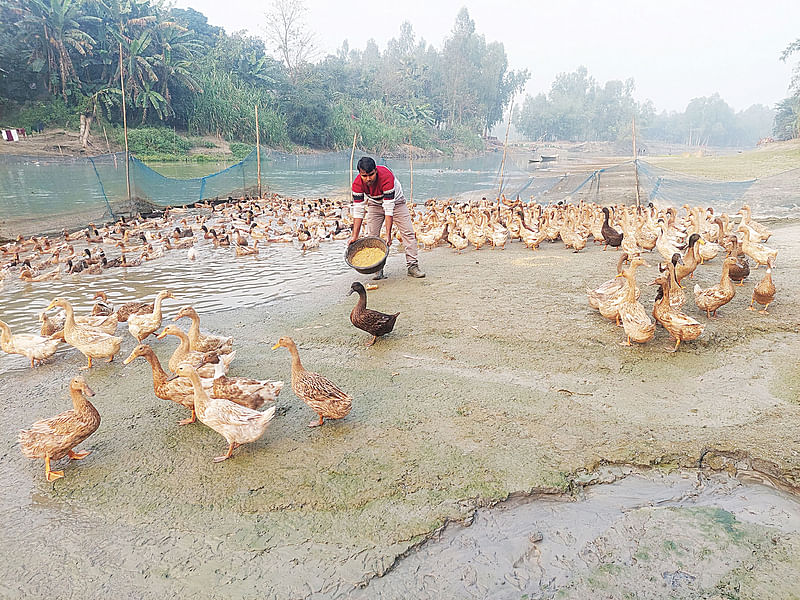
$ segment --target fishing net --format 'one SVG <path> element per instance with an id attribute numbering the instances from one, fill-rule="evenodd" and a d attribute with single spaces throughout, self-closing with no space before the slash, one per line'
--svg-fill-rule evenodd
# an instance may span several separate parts
<path id="1" fill-rule="evenodd" d="M 484 197 L 494 200 L 498 195 L 546 204 L 555 203 L 595 202 L 600 204 L 648 202 L 677 206 L 698 204 L 732 212 L 746 202 L 760 218 L 796 216 L 800 194 L 800 169 L 757 180 L 739 181 L 717 181 L 683 174 L 639 160 L 610 164 L 562 161 L 550 163 L 529 161 L 525 156 L 495 152 L 469 158 L 449 157 L 410 161 L 408 156 L 382 157 L 356 149 L 354 163 L 363 155 L 372 155 L 377 163 L 390 167 L 400 181 L 407 199 L 420 203 L 431 198 L 469 200 Z M 258 188 L 257 152 L 255 148 L 244 160 L 210 174 L 189 178 L 167 177 L 134 157 L 130 158 L 131 201 L 128 200 L 124 153 L 87 158 L 0 155 L 0 239 L 75 228 L 167 206 L 183 206 L 210 199 L 256 195 Z M 261 192 L 273 192 L 299 198 L 329 197 L 348 199 L 351 179 L 350 152 L 307 154 L 292 154 L 261 148 Z"/>

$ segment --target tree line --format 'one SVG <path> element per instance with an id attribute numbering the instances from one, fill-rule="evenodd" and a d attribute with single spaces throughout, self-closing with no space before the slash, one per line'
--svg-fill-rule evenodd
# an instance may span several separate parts
<path id="1" fill-rule="evenodd" d="M 361 133 L 360 147 L 381 152 L 409 143 L 425 148 L 445 146 L 476 150 L 482 146 L 481 136 L 500 121 L 513 93 L 525 84 L 529 73 L 510 70 L 502 42 L 487 42 L 465 8 L 458 13 L 452 30 L 440 50 L 417 38 L 409 23 L 403 23 L 399 37 L 389 40 L 383 53 L 372 39 L 363 50 L 349 48 L 345 41 L 336 53 L 313 63 L 308 56 L 311 40 L 304 32 L 302 0 L 274 0 L 266 17 L 268 35 L 282 61 L 271 57 L 264 40 L 241 32 L 228 35 L 197 10 L 173 8 L 160 0 L 0 0 L 0 22 L 6 24 L 0 45 L 0 105 L 5 111 L 44 102 L 45 109 L 27 113 L 41 119 L 49 115 L 80 117 L 82 132 L 97 118 L 119 125 L 122 121 L 120 75 L 124 77 L 128 120 L 130 125 L 168 125 L 195 135 L 215 134 L 231 140 L 255 142 L 254 105 L 258 105 L 261 142 L 276 147 L 300 145 L 329 149 L 349 148 L 355 133 Z"/>
<path id="2" fill-rule="evenodd" d="M 589 75 L 586 67 L 579 67 L 575 72 L 558 74 L 547 93 L 526 97 L 520 109 L 514 111 L 513 123 L 528 139 L 546 141 L 554 140 L 591 141 L 629 141 L 632 136 L 634 117 L 636 121 L 637 135 L 647 140 L 693 145 L 730 146 L 752 146 L 777 128 L 776 111 L 762 105 L 754 105 L 743 111 L 735 112 L 718 94 L 692 99 L 684 112 L 656 112 L 652 101 L 638 102 L 633 97 L 635 84 L 633 79 L 609 81 L 602 85 Z"/>
<path id="3" fill-rule="evenodd" d="M 408 143 L 426 149 L 481 150 L 484 137 L 502 120 L 515 95 L 520 93 L 530 76 L 527 70 L 511 71 L 502 41 L 487 41 L 463 7 L 440 49 L 417 37 L 409 23 L 403 23 L 398 36 L 389 40 L 383 52 L 373 39 L 362 49 L 350 48 L 346 40 L 334 53 L 314 61 L 314 38 L 305 25 L 303 0 L 272 0 L 265 15 L 266 40 L 240 32 L 228 34 L 195 9 L 175 9 L 162 0 L 0 0 L 0 22 L 5 25 L 0 41 L 0 109 L 5 116 L 13 113 L 22 126 L 71 123 L 80 128 L 84 144 L 96 119 L 117 127 L 122 123 L 120 76 L 124 77 L 128 124 L 165 126 L 199 136 L 210 134 L 252 144 L 255 140 L 254 106 L 258 105 L 261 142 L 274 147 L 306 146 L 335 150 L 348 148 L 357 134 L 360 148 L 385 153 Z M 530 140 L 590 140 L 619 141 L 630 139 L 633 117 L 643 138 L 690 144 L 738 146 L 750 145 L 771 132 L 778 139 L 797 138 L 800 120 L 800 70 L 795 69 L 790 96 L 771 109 L 758 104 L 737 113 L 718 95 L 693 99 L 684 112 L 657 112 L 652 102 L 636 102 L 634 80 L 599 83 L 583 67 L 557 76 L 547 93 L 527 97 L 516 103 L 512 122 Z M 800 50 L 800 39 L 789 45 L 780 58 L 786 61 Z"/>

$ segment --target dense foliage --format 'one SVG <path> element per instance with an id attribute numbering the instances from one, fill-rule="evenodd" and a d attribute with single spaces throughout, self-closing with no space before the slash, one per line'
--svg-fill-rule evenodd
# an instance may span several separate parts
<path id="1" fill-rule="evenodd" d="M 778 103 L 773 132 L 776 139 L 785 140 L 800 137 L 800 61 L 793 67 L 792 79 L 790 85 L 790 96 Z M 792 56 L 800 53 L 800 37 L 786 47 L 780 58 L 785 62 Z"/>
<path id="2" fill-rule="evenodd" d="M 308 36 L 271 36 L 297 47 L 276 47 L 283 63 L 269 56 L 263 40 L 240 33 L 228 35 L 195 10 L 170 8 L 163 0 L 0 0 L 0 22 L 6 24 L 0 44 L 0 107 L 13 114 L 19 125 L 54 124 L 76 126 L 99 118 L 118 126 L 122 122 L 120 76 L 124 75 L 128 122 L 132 126 L 163 125 L 195 135 L 213 134 L 251 144 L 255 141 L 254 107 L 258 105 L 261 143 L 284 147 L 295 144 L 332 149 L 349 147 L 355 133 L 360 134 L 360 146 L 372 150 L 390 150 L 408 142 L 428 149 L 441 145 L 466 148 L 481 147 L 480 136 L 500 121 L 513 93 L 526 83 L 528 73 L 510 71 L 502 42 L 486 42 L 464 8 L 458 13 L 453 30 L 440 51 L 416 38 L 409 23 L 403 24 L 399 38 L 390 40 L 384 53 L 371 40 L 364 50 L 350 50 L 345 41 L 338 53 L 313 63 L 307 59 Z M 273 11 L 292 11 L 293 19 L 303 14 L 302 0 L 273 0 Z M 290 33 L 300 31 L 301 22 L 294 20 Z"/>
<path id="3" fill-rule="evenodd" d="M 631 139 L 634 116 L 641 136 L 645 139 L 687 144 L 722 146 L 742 146 L 753 145 L 770 131 L 775 112 L 761 105 L 755 105 L 737 114 L 716 94 L 710 97 L 693 99 L 683 113 L 656 113 L 651 102 L 639 103 L 633 99 L 634 85 L 633 80 L 607 82 L 602 86 L 591 77 L 584 66 L 574 72 L 558 74 L 547 94 L 526 97 L 521 109 L 515 112 L 514 123 L 523 134 L 534 140 L 558 140 L 622 141 Z"/>

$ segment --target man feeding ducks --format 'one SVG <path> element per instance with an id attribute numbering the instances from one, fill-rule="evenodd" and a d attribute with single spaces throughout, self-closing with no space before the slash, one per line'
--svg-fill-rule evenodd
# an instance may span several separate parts
<path id="1" fill-rule="evenodd" d="M 400 183 L 387 167 L 377 166 L 371 157 L 364 156 L 357 163 L 359 174 L 352 183 L 353 213 L 353 228 L 349 243 L 357 241 L 366 212 L 366 230 L 368 236 L 379 237 L 382 224 L 386 226 L 386 241 L 391 247 L 392 239 L 392 228 L 396 219 L 406 256 L 408 277 L 422 278 L 426 275 L 419 269 L 417 256 L 418 248 L 413 224 Z M 373 278 L 377 280 L 386 278 L 382 268 Z"/>

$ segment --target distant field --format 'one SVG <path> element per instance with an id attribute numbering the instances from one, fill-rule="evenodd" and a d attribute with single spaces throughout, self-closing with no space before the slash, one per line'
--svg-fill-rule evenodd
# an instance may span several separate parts
<path id="1" fill-rule="evenodd" d="M 733 181 L 767 177 L 790 170 L 800 168 L 800 139 L 787 142 L 776 142 L 755 150 L 724 156 L 648 156 L 645 160 L 652 164 L 687 174 L 719 180 Z"/>

